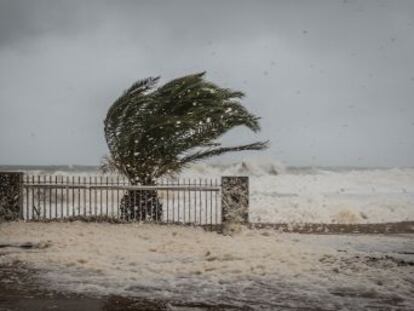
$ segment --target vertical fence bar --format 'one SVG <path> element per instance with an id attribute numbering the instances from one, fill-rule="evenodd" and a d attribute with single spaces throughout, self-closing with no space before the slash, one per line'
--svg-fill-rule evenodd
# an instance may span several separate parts
<path id="1" fill-rule="evenodd" d="M 39 202 L 39 197 L 37 189 L 39 189 L 35 186 L 33 186 L 33 206 L 35 206 L 35 211 L 37 220 L 40 220 L 40 209 Z M 35 184 L 39 183 L 39 180 L 40 176 L 38 175 L 34 176 L 33 177 L 33 184 Z"/>
<path id="2" fill-rule="evenodd" d="M 35 213 L 35 217 L 39 220 L 40 218 L 38 201 L 37 188 L 34 184 L 38 183 L 39 178 L 38 174 L 37 176 L 32 175 L 34 187 L 33 185 L 32 188 L 32 202 L 34 213 Z"/>
<path id="3" fill-rule="evenodd" d="M 47 205 L 47 201 L 48 189 L 41 186 L 47 183 L 47 176 L 45 175 L 43 175 L 42 180 L 42 185 L 40 186 L 41 192 L 41 198 L 43 202 L 43 219 L 47 219 L 48 212 Z"/>
<path id="4" fill-rule="evenodd" d="M 144 200 L 144 208 L 146 212 L 145 213 L 145 217 L 147 217 L 143 220 L 146 221 L 149 219 L 151 223 L 153 220 L 153 213 L 152 202 L 148 207 L 148 191 L 141 191 L 143 192 Z"/>
<path id="5" fill-rule="evenodd" d="M 89 196 L 90 205 L 89 206 L 90 211 L 89 216 L 90 217 L 94 216 L 94 202 L 95 202 L 93 198 L 95 193 L 94 194 L 94 189 L 92 187 L 94 183 L 93 181 L 93 177 L 90 177 L 90 181 Z"/>
<path id="6" fill-rule="evenodd" d="M 180 192 L 178 189 L 177 194 L 177 198 L 178 212 L 178 216 L 177 221 L 178 223 L 182 222 L 180 220 Z M 178 186 L 180 185 L 180 181 L 178 178 Z"/>
<path id="7" fill-rule="evenodd" d="M 42 217 L 41 208 L 40 193 L 40 189 L 38 186 L 36 189 L 37 200 L 38 210 L 38 218 L 40 219 Z M 39 174 L 37 177 L 37 183 L 40 184 L 41 178 L 41 177 Z"/>
<path id="8" fill-rule="evenodd" d="M 48 180 L 49 186 L 50 184 L 48 191 L 49 193 L 48 197 L 49 195 L 49 202 L 48 206 L 49 212 L 49 219 L 52 219 L 52 186 L 51 188 L 52 181 L 52 177 L 50 174 Z"/>
<path id="9" fill-rule="evenodd" d="M 202 203 L 201 191 L 199 188 L 198 192 L 199 196 L 199 206 L 200 212 L 199 210 L 200 218 L 200 226 L 202 223 L 202 208 L 203 204 Z M 200 177 L 199 181 L 199 185 L 201 188 L 202 184 L 202 180 Z"/>
<path id="10" fill-rule="evenodd" d="M 69 176 L 65 176 L 64 180 L 63 178 L 63 183 L 65 186 L 65 196 L 66 210 L 65 217 L 69 217 L 70 216 L 70 212 L 69 201 L 70 201 L 69 188 L 68 186 L 70 182 L 69 180 Z"/>
<path id="11" fill-rule="evenodd" d="M 136 208 L 137 204 L 137 191 L 132 191 L 131 194 L 132 192 L 132 197 L 133 201 L 132 206 L 132 219 L 135 220 L 138 218 L 139 210 Z"/>
<path id="12" fill-rule="evenodd" d="M 22 191 L 21 196 L 22 196 L 21 213 L 21 219 L 26 220 L 27 218 L 27 207 L 25 203 L 26 201 L 26 193 L 25 188 L 24 186 L 26 181 L 25 179 L 25 175 L 23 174 L 21 178 L 21 187 Z"/>
<path id="13" fill-rule="evenodd" d="M 93 186 L 94 186 L 93 190 L 94 196 L 93 201 L 94 209 L 93 214 L 96 218 L 99 214 L 98 212 L 99 204 L 99 188 L 94 187 L 99 184 L 99 181 L 97 176 L 95 176 L 93 182 Z"/>
<path id="14" fill-rule="evenodd" d="M 116 191 L 117 195 L 117 218 L 119 218 L 120 206 L 119 192 L 119 188 L 118 187 Z M 119 174 L 117 177 L 117 184 L 119 187 L 120 183 Z"/>
<path id="15" fill-rule="evenodd" d="M 40 220 L 41 220 L 41 207 L 39 199 L 39 187 L 37 186 L 33 189 L 37 192 L 35 192 L 36 200 L 37 210 L 36 208 L 37 219 Z M 40 175 L 37 175 L 37 182 L 39 185 L 40 181 Z"/>
<path id="16" fill-rule="evenodd" d="M 137 214 L 135 210 L 135 191 L 131 190 L 133 191 L 128 191 L 128 193 L 130 201 L 129 207 L 130 215 L 130 221 L 132 221 L 136 219 L 136 214 Z"/>
<path id="17" fill-rule="evenodd" d="M 66 198 L 65 196 L 66 208 L 66 212 L 65 217 L 69 217 L 70 214 L 69 209 L 69 203 L 70 199 L 69 194 L 69 187 L 66 186 L 65 188 Z M 69 184 L 69 176 L 66 176 L 64 183 L 67 185 Z"/>
<path id="18" fill-rule="evenodd" d="M 46 211 L 45 215 L 47 219 L 52 219 L 51 210 L 51 188 L 50 186 L 44 188 L 44 195 Z M 50 185 L 51 175 L 47 176 L 45 174 L 44 179 L 44 183 L 47 184 L 49 183 Z"/>
<path id="19" fill-rule="evenodd" d="M 43 212 L 42 218 L 43 220 L 47 219 L 47 188 L 41 187 L 47 182 L 46 179 L 46 175 L 41 175 L 41 184 L 39 188 L 40 198 L 42 206 Z"/>
<path id="20" fill-rule="evenodd" d="M 108 193 L 109 189 L 108 187 L 109 183 L 108 176 L 105 177 L 105 181 L 107 188 L 105 189 L 106 201 L 106 217 L 108 217 Z"/>
<path id="21" fill-rule="evenodd" d="M 26 182 L 25 175 L 23 175 L 22 178 L 22 207 L 21 205 L 22 211 L 22 219 L 26 220 L 27 218 L 27 204 L 25 203 L 26 201 L 26 191 L 24 186 Z"/>
<path id="22" fill-rule="evenodd" d="M 44 216 L 43 211 L 43 207 L 44 209 L 42 202 L 42 191 L 40 187 L 38 185 L 37 190 L 37 198 L 39 205 L 39 209 L 40 217 L 38 218 L 43 218 Z M 38 183 L 39 185 L 42 181 L 42 176 L 40 175 L 38 175 Z"/>
<path id="23" fill-rule="evenodd" d="M 144 192 L 140 191 L 138 193 L 138 206 L 137 217 L 139 222 L 143 222 L 144 220 L 144 215 L 146 215 L 146 211 L 144 211 L 145 207 L 145 205 L 143 208 L 143 193 Z"/>
<path id="24" fill-rule="evenodd" d="M 64 185 L 65 179 L 63 175 L 61 175 L 59 180 L 61 185 L 60 190 L 61 188 L 61 194 L 60 198 L 61 204 L 61 218 L 63 219 L 65 216 L 65 202 L 66 204 L 65 195 L 65 190 L 63 186 L 62 187 L 63 183 Z"/>
<path id="25" fill-rule="evenodd" d="M 209 194 L 210 198 L 210 225 L 212 231 L 213 228 L 213 197 L 212 199 L 213 195 L 213 191 L 211 190 Z M 213 182 L 211 178 L 210 180 L 210 187 L 214 186 L 213 185 Z"/>
<path id="26" fill-rule="evenodd" d="M 30 195 L 29 193 L 30 187 L 26 187 L 26 201 L 27 213 L 26 215 L 27 219 L 30 219 L 30 206 L 29 199 Z M 26 182 L 29 183 L 29 176 L 27 176 L 25 175 Z"/>
<path id="27" fill-rule="evenodd" d="M 144 198 L 143 202 L 145 202 L 144 208 L 146 209 L 146 214 L 145 212 L 146 217 L 144 220 L 144 221 L 155 222 L 155 210 L 154 205 L 152 199 L 153 194 L 152 190 L 150 191 L 142 191 Z"/>
<path id="28" fill-rule="evenodd" d="M 26 186 L 28 179 L 27 177 L 29 176 L 24 175 L 24 185 L 23 185 L 24 189 L 25 199 L 25 220 L 28 220 L 30 216 L 28 201 L 29 201 L 28 191 L 29 187 L 24 187 L 25 184 Z"/>
<path id="29" fill-rule="evenodd" d="M 129 204 L 128 202 L 127 206 L 129 209 L 130 210 L 126 209 L 126 210 L 125 213 L 126 211 L 129 221 L 131 217 L 132 217 L 133 213 L 131 208 L 132 202 L 131 192 L 129 191 L 127 191 L 128 196 L 127 196 Z"/>
<path id="30" fill-rule="evenodd" d="M 191 212 L 189 212 L 191 208 L 189 192 L 188 190 L 191 184 L 190 181 L 189 177 L 184 185 L 188 187 L 185 189 L 183 189 L 184 201 L 186 202 L 186 206 L 187 208 L 185 213 L 184 213 L 187 220 L 186 224 L 187 223 L 191 224 L 190 213 Z"/>
<path id="31" fill-rule="evenodd" d="M 215 201 L 216 205 L 215 203 L 216 207 L 216 225 L 218 225 L 219 216 L 218 215 L 219 208 L 218 205 L 218 196 L 219 192 L 216 192 L 216 203 Z M 216 186 L 218 185 L 217 182 L 217 178 L 215 181 Z"/>
<path id="32" fill-rule="evenodd" d="M 192 179 L 188 178 L 188 187 L 189 185 L 188 192 L 188 222 L 191 223 L 191 193 L 190 188 L 191 184 L 191 180 Z"/>
<path id="33" fill-rule="evenodd" d="M 158 217 L 159 201 L 158 190 L 156 190 L 158 189 L 154 190 L 154 194 L 153 195 L 155 200 L 155 204 L 153 204 L 154 206 L 154 215 L 155 223 L 158 223 Z M 158 181 L 156 184 L 158 185 Z"/>
<path id="34" fill-rule="evenodd" d="M 169 223 L 169 191 L 167 188 L 166 193 L 166 204 L 167 202 L 166 211 L 166 222 Z M 166 179 L 166 183 L 167 187 L 169 185 L 169 181 L 167 180 Z"/>
<path id="35" fill-rule="evenodd" d="M 158 189 L 154 190 L 154 200 L 155 198 L 154 211 L 155 223 L 158 223 L 159 221 L 158 217 L 159 211 L 158 213 L 159 207 L 159 198 Z M 157 184 L 158 185 L 159 185 L 158 181 Z"/>
<path id="36" fill-rule="evenodd" d="M 192 192 L 194 199 L 194 209 L 193 207 L 194 211 L 194 224 L 198 223 L 197 222 L 197 197 L 196 193 L 197 194 L 195 190 L 192 191 Z M 196 179 L 193 180 L 193 185 L 196 186 L 197 182 L 196 184 Z"/>
<path id="37" fill-rule="evenodd" d="M 77 199 L 78 203 L 77 212 L 78 216 L 81 216 L 81 211 L 80 213 L 81 207 L 81 189 L 79 186 L 77 189 L 78 201 Z M 78 176 L 78 184 L 80 187 L 81 183 L 81 178 L 82 177 Z"/>
<path id="38" fill-rule="evenodd" d="M 157 211 L 156 209 L 157 215 L 157 221 L 158 223 L 162 222 L 163 209 L 162 198 L 160 196 L 160 191 L 157 190 L 156 192 L 157 198 Z"/>
<path id="39" fill-rule="evenodd" d="M 67 203 L 66 187 L 62 186 L 65 184 L 66 177 L 63 175 L 62 174 L 60 182 L 61 184 L 61 192 L 62 210 L 62 219 L 64 219 L 66 217 L 68 208 Z"/>
<path id="40" fill-rule="evenodd" d="M 92 184 L 92 178 L 93 177 L 89 176 L 88 185 L 89 185 L 88 192 L 88 198 L 89 204 L 88 209 L 89 211 L 88 216 L 90 217 L 92 214 L 92 200 L 91 196 L 92 194 L 92 189 L 90 187 Z"/>
<path id="41" fill-rule="evenodd" d="M 25 185 L 27 184 L 26 181 L 26 177 L 23 173 L 22 178 L 22 186 L 21 184 L 22 190 L 22 219 L 27 220 L 28 218 L 27 199 L 26 201 L 27 194 L 25 193 L 27 193 Z"/>
<path id="42" fill-rule="evenodd" d="M 172 217 L 173 223 L 176 222 L 175 215 L 175 195 L 173 191 L 172 196 Z"/>
<path id="43" fill-rule="evenodd" d="M 16 183 L 18 183 L 16 191 L 17 198 L 15 197 L 16 201 L 17 200 L 16 204 L 17 204 L 18 211 L 16 216 L 20 219 L 24 220 L 24 205 L 23 207 L 24 201 L 24 174 L 25 173 L 19 172 L 17 176 L 18 182 Z"/>
<path id="44" fill-rule="evenodd" d="M 96 201 L 95 199 L 96 205 L 96 215 L 94 216 L 101 216 L 102 210 L 102 206 L 101 202 L 102 198 L 102 190 L 99 186 L 98 188 L 95 188 L 96 194 Z M 97 176 L 95 180 L 95 184 L 97 185 L 101 185 L 102 180 L 102 176 Z"/>
<path id="45" fill-rule="evenodd" d="M 60 186 L 59 188 L 56 188 L 56 209 L 60 210 L 60 214 L 58 213 L 60 215 L 56 215 L 56 218 L 62 218 L 63 212 L 63 207 L 62 196 L 63 190 Z M 60 182 L 60 176 L 56 176 L 56 184 L 57 186 Z M 60 204 L 60 209 L 59 207 Z"/>
<path id="46" fill-rule="evenodd" d="M 44 213 L 43 218 L 46 219 L 47 219 L 47 196 L 48 190 L 47 188 L 43 188 L 42 191 L 43 199 Z M 46 184 L 47 182 L 47 176 L 45 175 L 43 175 L 43 184 Z"/>
<path id="47" fill-rule="evenodd" d="M 31 202 L 32 210 L 32 219 L 34 219 L 35 215 L 35 211 L 34 204 L 35 206 L 34 195 L 34 189 L 35 188 L 31 187 L 31 192 L 32 198 Z M 31 178 L 32 176 L 31 181 L 33 185 L 35 183 L 35 179 L 33 178 L 35 178 L 32 174 Z"/>
<path id="48" fill-rule="evenodd" d="M 86 188 L 83 188 L 82 195 L 83 193 L 83 216 L 86 217 L 86 200 L 87 202 L 86 193 Z M 84 175 L 83 180 L 83 182 L 86 187 L 87 184 L 87 179 Z"/>
<path id="49" fill-rule="evenodd" d="M 185 225 L 186 221 L 186 192 L 184 188 L 183 193 L 183 222 Z M 186 186 L 186 181 L 184 177 L 183 181 L 183 185 Z"/>
<path id="50" fill-rule="evenodd" d="M 27 210 L 26 190 L 25 187 L 26 181 L 26 177 L 23 173 L 22 178 L 22 186 L 21 184 L 22 190 L 22 207 L 21 205 L 22 211 L 21 210 L 22 215 L 22 219 L 24 220 L 27 220 L 28 217 L 26 216 L 28 215 Z"/>
<path id="51" fill-rule="evenodd" d="M 57 188 L 54 189 L 54 193 L 55 201 L 54 199 L 55 218 L 58 218 L 58 195 Z M 57 185 L 57 176 L 55 176 L 54 180 L 54 184 Z"/>
<path id="52" fill-rule="evenodd" d="M 94 198 L 94 212 L 93 216 L 98 216 L 98 193 L 97 188 L 93 188 Z M 95 176 L 94 179 L 93 185 L 96 186 L 98 182 L 97 176 Z"/>
<path id="53" fill-rule="evenodd" d="M 161 195 L 162 190 L 157 190 L 157 222 L 159 223 L 163 222 L 163 219 L 162 219 L 164 211 L 163 201 Z M 161 185 L 163 185 L 163 181 L 161 181 Z"/>
<path id="54" fill-rule="evenodd" d="M 26 194 L 25 187 L 26 181 L 24 173 L 23 173 L 21 177 L 21 204 L 20 215 L 22 220 L 27 220 L 27 207 L 25 201 L 26 203 Z M 0 182 L 1 184 L 1 180 Z"/>
<path id="55" fill-rule="evenodd" d="M 55 217 L 58 218 L 59 218 L 59 190 L 61 189 L 56 187 L 55 190 L 55 215 L 56 213 Z M 59 184 L 58 183 L 58 177 L 59 176 L 55 175 L 55 185 Z"/>
<path id="56" fill-rule="evenodd" d="M 111 213 L 111 217 L 114 217 L 114 192 L 111 188 L 110 194 L 110 198 L 111 204 L 110 202 Z M 110 184 L 112 185 L 114 184 L 112 175 L 110 179 Z"/>
<path id="57" fill-rule="evenodd" d="M 93 191 L 94 191 L 95 196 L 94 203 L 94 213 L 96 217 L 99 216 L 99 202 L 100 194 L 99 196 L 100 189 L 95 187 Z M 99 185 L 99 180 L 98 176 L 95 176 L 94 181 L 94 186 Z"/>
<path id="58" fill-rule="evenodd" d="M 75 176 L 72 175 L 71 182 L 71 186 L 70 190 L 72 199 L 71 204 L 72 214 L 71 212 L 73 218 L 75 215 L 75 209 L 76 211 L 75 204 L 75 190 L 74 186 L 75 182 Z"/>
<path id="59" fill-rule="evenodd" d="M 208 206 L 207 197 L 207 193 L 205 190 L 204 194 L 205 202 L 205 223 L 207 226 L 208 222 Z M 208 185 L 207 180 L 208 179 L 205 179 L 204 184 L 206 186 Z"/>
<path id="60" fill-rule="evenodd" d="M 25 187 L 26 184 L 27 186 L 30 182 L 29 176 L 25 174 L 24 176 L 25 180 L 24 185 L 23 185 L 25 189 L 26 213 L 26 220 L 29 220 L 31 215 L 30 206 L 29 199 L 30 201 L 30 195 L 29 191 L 30 187 Z"/>
<path id="61" fill-rule="evenodd" d="M 37 189 L 37 190 L 39 206 L 40 216 L 41 219 L 44 219 L 44 205 L 42 201 L 43 199 L 42 194 L 42 189 L 39 185 Z M 38 175 L 38 184 L 41 184 L 42 180 L 42 176 L 40 175 Z"/>
<path id="62" fill-rule="evenodd" d="M 32 219 L 35 219 L 35 211 L 34 204 L 35 206 L 34 192 L 34 188 L 32 187 L 30 187 L 31 201 L 31 209 Z M 32 174 L 31 179 L 31 183 L 34 184 L 35 182 L 35 178 Z"/>
<path id="63" fill-rule="evenodd" d="M 99 205 L 100 215 L 98 216 L 103 216 L 103 190 L 104 189 L 100 188 L 100 207 Z M 99 179 L 100 181 L 100 185 L 101 187 L 103 183 L 103 179 L 101 175 Z"/>
<path id="64" fill-rule="evenodd" d="M 61 193 L 60 197 L 62 213 L 61 214 L 61 218 L 64 218 L 65 216 L 65 204 L 66 206 L 65 191 L 66 191 L 64 187 L 63 186 L 65 182 L 65 177 L 62 175 L 61 175 L 59 180 L 60 184 Z"/>
<path id="65" fill-rule="evenodd" d="M 60 187 L 55 190 L 58 192 L 58 200 L 60 207 L 60 211 L 59 218 L 62 218 L 63 216 L 63 189 Z M 57 184 L 61 184 L 61 176 L 58 176 L 58 179 Z"/>

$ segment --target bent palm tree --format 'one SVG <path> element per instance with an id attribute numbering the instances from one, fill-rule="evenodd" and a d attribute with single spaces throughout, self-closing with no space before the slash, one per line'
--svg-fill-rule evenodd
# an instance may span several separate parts
<path id="1" fill-rule="evenodd" d="M 128 178 L 133 185 L 154 185 L 160 176 L 179 171 L 190 163 L 233 151 L 252 150 L 261 150 L 267 148 L 267 142 L 257 142 L 249 144 L 236 146 L 222 146 L 216 140 L 233 128 L 239 126 L 245 126 L 255 132 L 260 130 L 258 122 L 259 118 L 247 111 L 239 101 L 244 97 L 244 93 L 220 87 L 204 79 L 204 73 L 198 73 L 173 80 L 158 88 L 154 89 L 160 77 L 152 77 L 136 82 L 117 99 L 110 108 L 105 119 L 105 137 L 111 153 L 112 164 Z M 161 212 L 160 208 L 154 211 L 155 206 L 160 207 L 156 192 L 146 191 L 144 200 L 143 193 L 131 192 L 123 199 L 125 217 L 145 217 L 150 213 L 159 219 Z M 138 194 L 139 216 L 131 203 L 131 195 L 135 200 Z"/>

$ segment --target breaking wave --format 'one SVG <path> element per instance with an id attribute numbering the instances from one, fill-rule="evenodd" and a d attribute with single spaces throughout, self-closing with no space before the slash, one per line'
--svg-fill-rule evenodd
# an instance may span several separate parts
<path id="1" fill-rule="evenodd" d="M 241 175 L 254 176 L 256 177 L 268 175 L 275 176 L 286 172 L 286 168 L 283 163 L 275 160 L 269 159 L 249 159 L 226 164 L 217 164 L 197 163 L 193 165 L 188 169 L 184 173 L 190 172 L 194 174 L 198 173 L 201 175 L 213 175 L 217 176 L 230 175 Z"/>

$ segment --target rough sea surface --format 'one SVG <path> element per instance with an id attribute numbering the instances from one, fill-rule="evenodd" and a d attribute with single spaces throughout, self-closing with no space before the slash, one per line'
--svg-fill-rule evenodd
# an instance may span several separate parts
<path id="1" fill-rule="evenodd" d="M 250 160 L 229 164 L 214 165 L 202 163 L 194 165 L 180 174 L 177 178 L 185 179 L 187 183 L 207 179 L 211 179 L 219 181 L 221 176 L 228 176 L 241 175 L 250 177 L 250 190 L 249 221 L 255 223 L 286 223 L 290 224 L 311 223 L 338 224 L 367 224 L 409 221 L 414 221 L 414 168 L 337 168 L 285 167 L 278 162 L 269 160 Z M 28 175 L 82 176 L 94 176 L 99 173 L 96 167 L 63 167 L 53 166 L 51 167 L 5 167 L 1 169 L 16 170 L 23 170 Z"/>

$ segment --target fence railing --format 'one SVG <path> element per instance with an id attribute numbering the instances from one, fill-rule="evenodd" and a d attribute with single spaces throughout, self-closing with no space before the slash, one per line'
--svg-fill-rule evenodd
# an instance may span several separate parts
<path id="1" fill-rule="evenodd" d="M 113 176 L 81 176 L 29 175 L 22 172 L 0 172 L 0 222 L 20 219 L 27 220 L 46 220 L 61 219 L 100 220 L 118 219 L 129 221 L 199 225 L 216 228 L 224 233 L 239 229 L 238 224 L 248 224 L 249 187 L 248 177 L 224 176 L 219 181 L 215 179 L 197 179 L 159 180 L 158 184 L 141 186 L 130 184 L 125 178 Z"/>
<path id="2" fill-rule="evenodd" d="M 23 175 L 23 192 L 22 217 L 26 220 L 62 219 L 72 217 L 104 217 L 145 222 L 195 224 L 196 225 L 217 225 L 222 223 L 221 192 L 221 183 L 215 179 L 200 179 L 160 180 L 156 185 L 146 186 L 139 186 L 131 185 L 125 178 L 110 176 L 51 176 L 41 175 L 35 176 Z"/>

